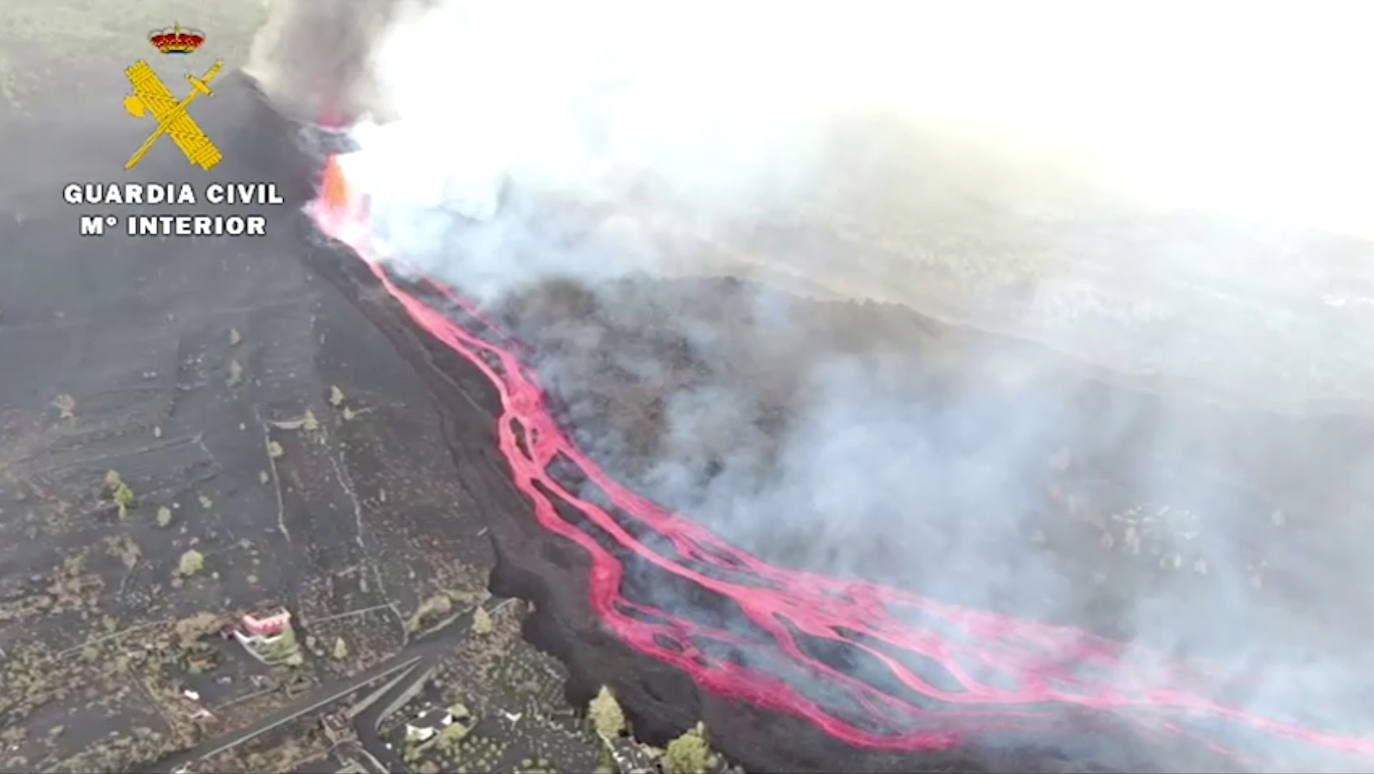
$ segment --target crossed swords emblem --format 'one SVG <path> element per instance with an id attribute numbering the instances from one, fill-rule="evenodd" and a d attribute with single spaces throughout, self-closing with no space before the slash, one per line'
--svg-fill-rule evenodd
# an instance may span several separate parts
<path id="1" fill-rule="evenodd" d="M 201 78 L 187 73 L 186 78 L 193 88 L 184 99 L 177 101 L 160 78 L 145 61 L 140 60 L 124 71 L 133 88 L 133 93 L 125 96 L 124 107 L 135 118 L 149 113 L 159 126 L 125 164 L 125 169 L 130 170 L 144 157 L 162 135 L 169 135 L 191 164 L 210 170 L 222 159 L 222 155 L 187 112 L 187 108 L 199 95 L 214 95 L 208 84 L 219 73 L 224 61 L 218 61 Z"/>

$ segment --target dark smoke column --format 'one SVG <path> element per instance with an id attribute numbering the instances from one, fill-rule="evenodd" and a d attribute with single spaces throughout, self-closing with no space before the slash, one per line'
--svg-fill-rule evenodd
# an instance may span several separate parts
<path id="1" fill-rule="evenodd" d="M 292 118 L 344 125 L 365 112 L 382 112 L 383 98 L 371 73 L 370 53 L 377 40 L 402 13 L 432 6 L 434 1 L 401 2 L 397 0 L 276 0 L 272 5 L 267 22 L 255 37 L 246 71 L 280 110 Z"/>

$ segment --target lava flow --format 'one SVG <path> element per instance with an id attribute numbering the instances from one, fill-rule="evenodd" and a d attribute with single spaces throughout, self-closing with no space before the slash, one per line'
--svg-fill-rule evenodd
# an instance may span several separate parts
<path id="1" fill-rule="evenodd" d="M 980 735 L 1089 728 L 1096 720 L 1124 722 L 1161 745 L 1186 738 L 1240 762 L 1250 759 L 1264 738 L 1374 758 L 1374 738 L 1336 734 L 1261 716 L 1204 696 L 1205 679 L 1197 668 L 1147 666 L 1127 653 L 1126 644 L 1081 631 L 948 604 L 900 589 L 775 567 L 726 544 L 699 525 L 625 489 L 579 450 L 557 425 L 541 388 L 505 336 L 453 290 L 433 280 L 414 283 L 396 278 L 370 249 L 366 218 L 349 192 L 336 160 L 331 157 L 313 213 L 322 230 L 352 247 L 412 320 L 487 376 L 500 396 L 499 443 L 517 486 L 529 497 L 540 525 L 582 546 L 592 561 L 587 583 L 591 606 L 607 627 L 633 648 L 685 671 L 704 689 L 802 717 L 845 743 L 862 747 L 907 750 L 944 749 L 976 742 Z"/>

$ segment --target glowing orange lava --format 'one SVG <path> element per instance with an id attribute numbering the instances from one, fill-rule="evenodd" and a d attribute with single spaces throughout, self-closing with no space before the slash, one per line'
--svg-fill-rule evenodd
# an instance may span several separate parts
<path id="1" fill-rule="evenodd" d="M 586 584 L 591 607 L 608 629 L 640 652 L 677 666 L 708 690 L 804 718 L 838 739 L 860 747 L 913 750 L 950 748 L 987 733 L 1064 731 L 1101 716 L 1129 723 L 1163 746 L 1187 739 L 1245 763 L 1254 763 L 1260 736 L 1374 758 L 1374 738 L 1336 734 L 1263 717 L 1209 698 L 1205 679 L 1180 665 L 1143 671 L 1128 658 L 1126 644 L 1082 631 L 949 604 L 904 590 L 776 567 L 728 544 L 703 527 L 626 489 L 585 455 L 556 422 L 534 374 L 520 361 L 520 349 L 454 290 L 434 280 L 402 285 L 371 249 L 366 220 L 335 159 L 330 159 L 313 213 L 322 230 L 350 245 L 414 322 L 486 375 L 500 396 L 497 438 L 516 486 L 528 496 L 540 525 L 582 547 L 592 560 Z M 649 600 L 632 588 L 631 576 L 654 578 L 650 586 L 694 589 L 704 598 L 726 601 L 710 616 Z"/>
<path id="2" fill-rule="evenodd" d="M 323 173 L 320 194 L 320 199 L 331 211 L 342 212 L 349 209 L 351 198 L 347 182 L 340 168 L 337 156 L 330 155 L 327 160 Z"/>

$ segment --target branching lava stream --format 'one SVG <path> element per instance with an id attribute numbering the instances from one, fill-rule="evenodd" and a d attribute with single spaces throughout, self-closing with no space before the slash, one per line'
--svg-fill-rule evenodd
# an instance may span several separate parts
<path id="1" fill-rule="evenodd" d="M 1207 697 L 1223 692 L 1199 665 L 1164 668 L 1127 657 L 1125 644 L 1085 632 L 947 604 L 908 591 L 772 566 L 721 541 L 706 529 L 625 489 L 583 454 L 555 422 L 539 385 L 517 356 L 519 348 L 453 290 L 432 279 L 413 284 L 394 277 L 370 249 L 366 219 L 332 156 L 312 214 L 323 231 L 352 247 L 416 324 L 467 360 L 490 380 L 500 396 L 499 443 L 516 485 L 529 497 L 540 525 L 582 546 L 592 561 L 587 583 L 591 606 L 605 626 L 633 648 L 685 671 L 702 688 L 804 718 L 843 742 L 862 747 L 910 750 L 948 749 L 1009 730 L 1049 733 L 1107 717 L 1132 724 L 1145 737 L 1165 746 L 1186 738 L 1241 763 L 1252 762 L 1257 735 L 1374 759 L 1374 738 L 1340 735 L 1252 714 Z M 692 588 L 724 611 L 708 616 L 686 609 L 666 609 L 636 587 Z"/>

